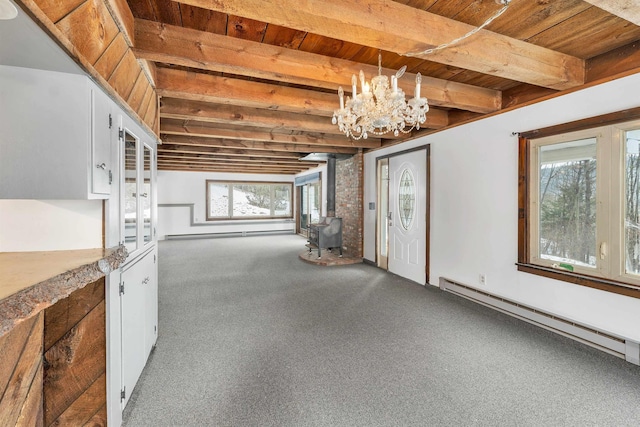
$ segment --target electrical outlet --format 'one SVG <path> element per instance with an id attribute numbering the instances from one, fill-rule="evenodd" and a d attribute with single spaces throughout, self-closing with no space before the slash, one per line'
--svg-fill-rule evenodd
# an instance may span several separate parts
<path id="1" fill-rule="evenodd" d="M 485 286 L 487 283 L 487 279 L 485 274 L 481 273 L 480 275 L 479 273 L 479 281 L 480 285 L 481 285 Z"/>

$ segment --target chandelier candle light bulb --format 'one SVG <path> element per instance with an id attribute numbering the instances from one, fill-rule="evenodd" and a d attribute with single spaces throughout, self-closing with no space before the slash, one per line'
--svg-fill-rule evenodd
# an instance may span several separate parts
<path id="1" fill-rule="evenodd" d="M 340 103 L 340 108 L 334 111 L 332 123 L 338 125 L 340 130 L 348 137 L 356 140 L 367 139 L 369 134 L 382 135 L 392 131 L 396 137 L 401 133 L 409 133 L 414 129 L 420 129 L 420 125 L 426 121 L 426 113 L 429 109 L 427 98 L 420 97 L 421 74 L 416 74 L 415 97 L 406 102 L 404 91 L 398 87 L 398 80 L 405 72 L 406 66 L 402 67 L 396 74 L 389 77 L 382 75 L 381 56 L 379 54 L 378 75 L 372 78 L 370 83 L 366 82 L 364 72 L 360 71 L 359 76 L 361 91 L 360 97 L 357 93 L 357 77 L 352 75 L 352 98 L 347 97 L 345 102 L 343 88 L 339 87 L 338 92 Z"/>

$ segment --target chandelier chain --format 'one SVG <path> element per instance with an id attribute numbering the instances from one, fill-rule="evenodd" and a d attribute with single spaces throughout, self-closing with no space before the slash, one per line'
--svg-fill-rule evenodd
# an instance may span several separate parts
<path id="1" fill-rule="evenodd" d="M 436 47 L 427 49 L 423 51 L 419 52 L 413 52 L 405 54 L 407 56 L 417 56 L 428 55 L 447 48 L 452 46 L 470 37 L 478 32 L 483 29 L 496 19 L 502 15 L 508 8 L 511 0 L 500 0 L 499 3 L 504 5 L 498 12 L 489 18 L 481 25 L 473 29 L 464 35 L 453 40 L 447 43 L 442 44 Z"/>

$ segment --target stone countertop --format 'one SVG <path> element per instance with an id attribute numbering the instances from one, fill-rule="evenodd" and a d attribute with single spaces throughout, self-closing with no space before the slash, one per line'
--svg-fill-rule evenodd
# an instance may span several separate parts
<path id="1" fill-rule="evenodd" d="M 33 316 L 79 289 L 99 279 L 119 267 L 127 257 L 127 251 L 123 245 L 116 248 L 57 251 L 29 252 L 8 252 L 0 253 L 0 337 L 4 336 L 19 322 Z"/>

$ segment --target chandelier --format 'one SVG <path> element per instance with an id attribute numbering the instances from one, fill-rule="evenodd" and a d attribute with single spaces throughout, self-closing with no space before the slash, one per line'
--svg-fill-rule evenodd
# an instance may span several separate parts
<path id="1" fill-rule="evenodd" d="M 414 129 L 420 129 L 420 125 L 426 121 L 426 114 L 429 108 L 427 99 L 420 97 L 421 73 L 417 73 L 414 97 L 406 102 L 404 91 L 398 87 L 398 80 L 405 72 L 406 66 L 402 67 L 396 74 L 391 76 L 391 85 L 387 76 L 382 75 L 381 54 L 378 56 L 378 75 L 371 79 L 371 83 L 365 82 L 364 71 L 360 71 L 359 76 L 361 87 L 361 93 L 357 94 L 357 80 L 355 75 L 352 76 L 352 98 L 347 96 L 345 101 L 343 88 L 339 87 L 338 92 L 340 104 L 340 108 L 334 111 L 332 123 L 338 125 L 340 130 L 348 137 L 358 140 L 362 138 L 366 140 L 369 135 L 382 135 L 392 131 L 396 137 L 401 133 L 408 133 Z"/>
<path id="2" fill-rule="evenodd" d="M 378 56 L 378 75 L 372 78 L 371 84 L 365 82 L 364 74 L 362 69 L 359 74 L 361 86 L 361 93 L 357 94 L 357 84 L 356 75 L 352 76 L 352 98 L 347 97 L 345 102 L 343 88 L 339 87 L 338 92 L 340 104 L 340 108 L 334 111 L 332 123 L 338 125 L 341 132 L 354 139 L 366 139 L 370 134 L 381 135 L 391 132 L 396 136 L 402 133 L 408 133 L 414 129 L 420 129 L 420 125 L 426 121 L 426 114 L 429 108 L 427 99 L 420 97 L 421 74 L 417 73 L 414 97 L 406 102 L 404 92 L 397 87 L 398 80 L 405 72 L 406 66 L 402 67 L 396 74 L 391 76 L 391 88 L 387 76 L 382 76 L 381 54 Z M 422 57 L 450 47 L 476 34 L 504 13 L 509 6 L 512 0 L 494 0 L 503 7 L 485 21 L 482 25 L 474 28 L 465 34 L 449 42 L 418 52 L 406 53 L 407 56 Z"/>

